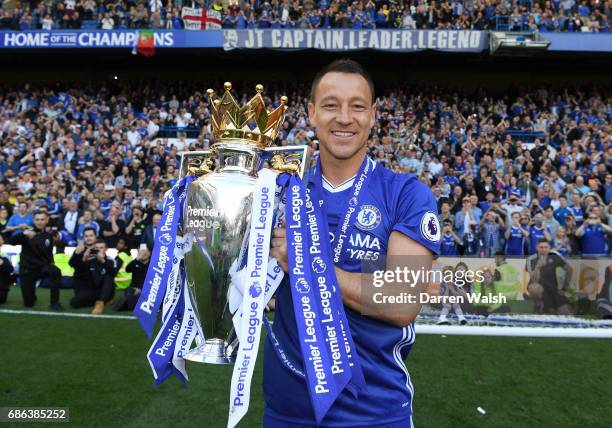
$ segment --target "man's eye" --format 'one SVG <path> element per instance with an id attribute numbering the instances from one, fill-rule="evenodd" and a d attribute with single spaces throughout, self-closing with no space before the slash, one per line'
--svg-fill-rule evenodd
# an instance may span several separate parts
<path id="1" fill-rule="evenodd" d="M 324 107 L 323 108 L 329 109 L 330 108 L 335 108 L 335 104 L 326 104 L 322 106 Z"/>

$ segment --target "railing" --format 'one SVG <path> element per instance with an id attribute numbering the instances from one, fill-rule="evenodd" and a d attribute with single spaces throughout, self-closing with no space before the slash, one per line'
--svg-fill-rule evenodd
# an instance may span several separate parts
<path id="1" fill-rule="evenodd" d="M 529 26 L 527 21 L 524 16 L 521 16 L 519 22 L 513 22 L 512 16 L 506 15 L 494 15 L 493 19 L 495 23 L 495 30 L 497 31 L 508 32 L 512 31 L 519 32 L 528 32 L 533 31 Z"/>
<path id="2" fill-rule="evenodd" d="M 202 130 L 198 127 L 186 127 L 168 126 L 164 126 L 160 128 L 157 137 L 160 138 L 177 138 L 179 133 L 184 133 L 186 138 L 197 138 Z"/>
<path id="3" fill-rule="evenodd" d="M 533 132 L 527 132 L 518 130 L 514 130 L 510 129 L 505 131 L 503 135 L 511 135 L 513 140 L 519 140 L 523 142 L 533 142 L 537 139 L 541 139 L 543 143 L 546 137 L 545 133 L 541 131 Z"/>

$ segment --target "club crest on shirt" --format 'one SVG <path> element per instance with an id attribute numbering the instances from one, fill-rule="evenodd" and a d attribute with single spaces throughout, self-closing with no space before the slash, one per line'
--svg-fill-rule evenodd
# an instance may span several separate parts
<path id="1" fill-rule="evenodd" d="M 430 241 L 435 242 L 440 240 L 441 235 L 439 222 L 437 216 L 433 212 L 429 211 L 424 214 L 424 215 L 421 221 L 421 233 L 423 237 Z"/>
<path id="2" fill-rule="evenodd" d="M 362 205 L 360 210 L 357 216 L 357 227 L 362 230 L 367 231 L 375 229 L 379 225 L 381 221 L 381 215 L 380 210 L 376 207 L 372 205 Z"/>

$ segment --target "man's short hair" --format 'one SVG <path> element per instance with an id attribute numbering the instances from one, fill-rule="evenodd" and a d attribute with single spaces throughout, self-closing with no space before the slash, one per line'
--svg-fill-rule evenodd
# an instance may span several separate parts
<path id="1" fill-rule="evenodd" d="M 92 227 L 86 227 L 83 231 L 83 236 L 86 232 L 91 231 L 93 231 L 95 236 L 96 235 L 97 235 L 96 229 Z"/>
<path id="2" fill-rule="evenodd" d="M 319 84 L 323 77 L 328 73 L 335 72 L 339 73 L 356 74 L 360 75 L 367 81 L 371 93 L 372 105 L 375 101 L 375 86 L 371 76 L 357 61 L 345 58 L 343 59 L 339 59 L 334 61 L 323 68 L 318 72 L 312 82 L 310 94 L 310 100 L 313 104 L 315 101 L 315 94 Z"/>
<path id="3" fill-rule="evenodd" d="M 542 238 L 537 241 L 537 245 L 544 243 L 550 246 L 550 242 L 544 238 Z"/>

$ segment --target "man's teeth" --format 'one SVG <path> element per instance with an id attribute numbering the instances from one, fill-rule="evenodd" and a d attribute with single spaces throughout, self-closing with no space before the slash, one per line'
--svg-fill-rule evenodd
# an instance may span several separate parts
<path id="1" fill-rule="evenodd" d="M 337 136 L 344 137 L 349 137 L 355 134 L 352 132 L 346 132 L 334 131 L 333 134 Z"/>

